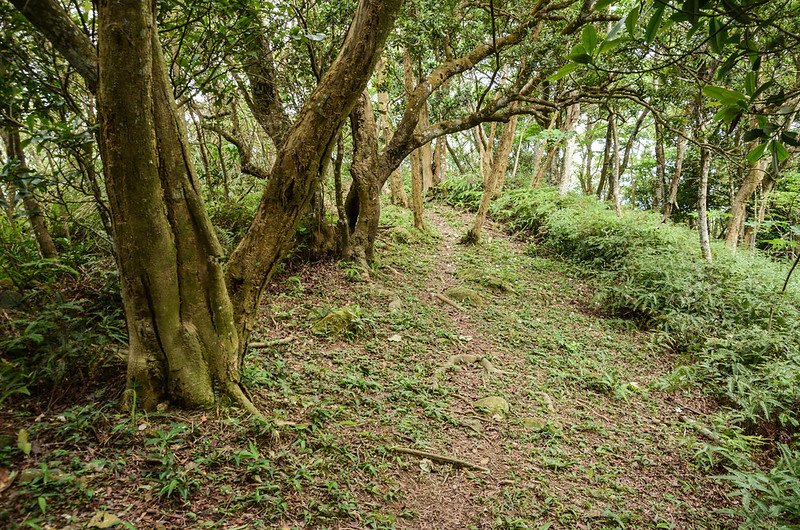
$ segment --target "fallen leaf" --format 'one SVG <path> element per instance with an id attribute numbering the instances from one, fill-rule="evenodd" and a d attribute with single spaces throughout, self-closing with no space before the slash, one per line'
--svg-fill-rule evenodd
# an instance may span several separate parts
<path id="1" fill-rule="evenodd" d="M 88 528 L 98 528 L 103 529 L 112 527 L 122 523 L 122 521 L 115 515 L 102 510 L 96 512 L 87 525 Z"/>
<path id="2" fill-rule="evenodd" d="M 20 429 L 18 433 L 17 440 L 17 447 L 27 456 L 30 454 L 32 446 L 29 440 L 29 432 L 25 429 Z"/>
<path id="3" fill-rule="evenodd" d="M 387 339 L 387 341 L 392 342 L 400 342 L 402 339 L 401 335 L 397 334 L 396 334 L 389 336 Z"/>

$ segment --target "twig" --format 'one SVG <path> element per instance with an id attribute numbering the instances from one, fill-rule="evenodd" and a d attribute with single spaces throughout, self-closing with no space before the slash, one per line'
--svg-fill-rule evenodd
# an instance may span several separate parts
<path id="1" fill-rule="evenodd" d="M 710 430 L 706 427 L 694 420 L 684 415 L 679 416 L 680 420 L 687 424 L 701 434 L 712 441 L 719 444 L 723 444 L 724 440 L 718 435 Z"/>
<path id="2" fill-rule="evenodd" d="M 449 298 L 439 293 L 434 293 L 434 297 L 447 304 L 463 312 L 467 312 L 465 308 L 456 302 Z"/>
<path id="3" fill-rule="evenodd" d="M 410 448 L 397 446 L 389 447 L 389 450 L 398 453 L 406 454 L 428 459 L 434 462 L 450 464 L 458 468 L 466 468 L 487 473 L 491 471 L 488 468 L 449 456 L 417 450 Z"/>

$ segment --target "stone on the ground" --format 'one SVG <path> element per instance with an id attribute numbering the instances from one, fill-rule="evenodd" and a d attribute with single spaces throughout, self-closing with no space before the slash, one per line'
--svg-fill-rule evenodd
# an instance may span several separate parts
<path id="1" fill-rule="evenodd" d="M 445 296 L 457 302 L 470 304 L 476 306 L 482 305 L 483 301 L 481 294 L 474 290 L 461 286 L 456 286 L 445 291 Z"/>
<path id="2" fill-rule="evenodd" d="M 350 306 L 332 311 L 312 325 L 312 332 L 319 335 L 335 336 L 339 336 L 351 329 L 357 317 L 356 313 Z"/>
<path id="3" fill-rule="evenodd" d="M 390 229 L 390 235 L 393 241 L 397 243 L 407 244 L 411 242 L 415 239 L 413 234 L 406 228 L 402 226 L 395 226 Z"/>
<path id="4" fill-rule="evenodd" d="M 497 416 L 504 417 L 510 410 L 510 405 L 507 400 L 499 396 L 489 396 L 478 400 L 474 403 L 474 407 L 491 415 L 492 416 Z"/>

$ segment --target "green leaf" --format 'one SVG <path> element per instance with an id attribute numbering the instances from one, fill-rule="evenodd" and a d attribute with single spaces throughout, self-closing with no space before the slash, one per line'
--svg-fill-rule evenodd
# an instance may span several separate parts
<path id="1" fill-rule="evenodd" d="M 773 156 L 778 162 L 782 162 L 789 158 L 789 153 L 785 146 L 780 142 L 774 139 L 771 143 L 771 149 Z"/>
<path id="2" fill-rule="evenodd" d="M 581 38 L 583 46 L 587 53 L 590 54 L 594 51 L 598 39 L 596 30 L 594 26 L 590 24 L 584 27 L 582 33 Z"/>
<path id="3" fill-rule="evenodd" d="M 780 137 L 783 142 L 794 147 L 800 147 L 800 142 L 798 139 L 798 132 L 788 131 L 787 132 L 781 133 Z"/>
<path id="4" fill-rule="evenodd" d="M 653 13 L 646 27 L 645 34 L 645 43 L 651 44 L 660 27 L 666 5 L 657 1 L 657 4 Z"/>
<path id="5" fill-rule="evenodd" d="M 737 52 L 732 52 L 728 57 L 722 64 L 719 68 L 717 72 L 717 79 L 723 79 L 732 69 L 738 61 L 739 55 Z"/>
<path id="6" fill-rule="evenodd" d="M 709 40 L 712 50 L 717 53 L 721 53 L 722 52 L 727 41 L 727 32 L 723 23 L 717 17 L 712 17 L 708 19 L 708 32 Z"/>
<path id="7" fill-rule="evenodd" d="M 623 18 L 616 22 L 606 37 L 606 40 L 610 40 L 614 39 L 624 26 L 627 19 Z"/>
<path id="8" fill-rule="evenodd" d="M 751 164 L 755 164 L 758 160 L 762 158 L 768 146 L 768 142 L 763 142 L 753 149 L 747 154 L 747 161 Z"/>
<path id="9" fill-rule="evenodd" d="M 570 59 L 576 63 L 583 64 L 588 64 L 592 63 L 593 57 L 588 54 L 584 53 L 582 54 L 574 55 L 570 55 Z"/>
<path id="10" fill-rule="evenodd" d="M 736 105 L 746 100 L 746 96 L 740 92 L 721 87 L 710 85 L 703 87 L 702 92 L 708 97 L 718 101 L 726 105 Z"/>
<path id="11" fill-rule="evenodd" d="M 756 73 L 751 71 L 746 74 L 745 79 L 745 90 L 748 96 L 752 96 L 756 91 L 757 87 L 756 86 Z"/>
<path id="12" fill-rule="evenodd" d="M 626 29 L 630 37 L 633 38 L 635 37 L 635 30 L 640 14 L 640 10 L 637 6 L 629 12 L 625 18 L 625 23 Z"/>
<path id="13" fill-rule="evenodd" d="M 570 62 L 562 67 L 556 72 L 547 78 L 547 80 L 552 82 L 561 79 L 569 74 L 574 71 L 581 66 L 579 63 L 574 62 Z"/>
<path id="14" fill-rule="evenodd" d="M 743 138 L 743 142 L 750 142 L 759 139 L 765 139 L 767 136 L 761 128 L 755 128 L 749 130 L 744 133 Z"/>
<path id="15" fill-rule="evenodd" d="M 630 40 L 626 37 L 621 37 L 621 38 L 610 40 L 605 40 L 600 46 L 598 52 L 598 56 L 609 52 L 617 47 L 621 44 Z"/>
<path id="16" fill-rule="evenodd" d="M 42 513 L 42 514 L 46 514 L 47 508 L 47 502 L 44 496 L 39 496 L 37 500 L 38 501 L 38 505 Z"/>

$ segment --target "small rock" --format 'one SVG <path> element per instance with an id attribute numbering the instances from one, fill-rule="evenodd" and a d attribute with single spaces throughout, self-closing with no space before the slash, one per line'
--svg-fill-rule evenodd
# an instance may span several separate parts
<path id="1" fill-rule="evenodd" d="M 468 288 L 459 286 L 457 287 L 453 287 L 445 291 L 445 296 L 457 302 L 464 303 L 468 303 L 475 306 L 479 306 L 483 304 L 483 297 L 478 292 Z"/>
<path id="2" fill-rule="evenodd" d="M 18 476 L 18 483 L 28 483 L 42 476 L 42 470 L 39 468 L 28 468 L 21 471 Z"/>
<path id="3" fill-rule="evenodd" d="M 414 236 L 409 230 L 404 227 L 400 226 L 393 226 L 390 231 L 390 235 L 393 241 L 397 243 L 408 244 L 414 240 Z"/>
<path id="4" fill-rule="evenodd" d="M 489 396 L 479 400 L 474 403 L 475 408 L 488 413 L 493 416 L 497 416 L 504 417 L 510 410 L 510 405 L 507 400 L 499 396 Z"/>
<path id="5" fill-rule="evenodd" d="M 336 336 L 340 336 L 350 329 L 357 317 L 355 311 L 349 306 L 344 308 L 332 311 L 312 325 L 312 332 L 319 335 Z"/>

